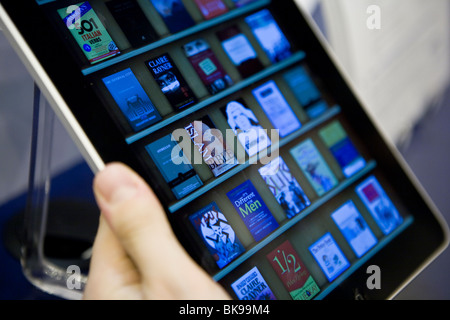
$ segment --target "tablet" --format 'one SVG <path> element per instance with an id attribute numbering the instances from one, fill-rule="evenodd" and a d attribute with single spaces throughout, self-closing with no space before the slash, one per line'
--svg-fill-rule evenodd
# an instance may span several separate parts
<path id="1" fill-rule="evenodd" d="M 107 162 L 120 161 L 135 169 L 151 186 L 162 203 L 176 235 L 190 255 L 236 300 L 391 299 L 448 245 L 448 232 L 442 218 L 397 151 L 373 121 L 315 27 L 293 1 L 247 0 L 98 0 L 80 1 L 35 0 L 31 1 L 1 0 L 0 12 L 2 26 L 42 90 L 94 171 L 101 170 Z"/>

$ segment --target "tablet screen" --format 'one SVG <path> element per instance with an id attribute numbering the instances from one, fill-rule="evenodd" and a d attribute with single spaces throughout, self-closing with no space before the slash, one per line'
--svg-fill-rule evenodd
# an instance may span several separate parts
<path id="1" fill-rule="evenodd" d="M 395 161 L 386 156 L 385 147 L 353 97 L 345 99 L 346 85 L 336 77 L 336 71 L 319 61 L 324 54 L 315 43 L 311 33 L 292 1 L 246 0 L 212 0 L 208 1 L 156 0 L 65 1 L 35 0 L 51 27 L 48 32 L 69 54 L 63 58 L 78 67 L 79 86 L 95 96 L 96 104 L 77 105 L 75 114 L 83 114 L 83 123 L 112 122 L 121 139 L 107 144 L 126 145 L 129 153 L 162 202 L 179 239 L 195 260 L 237 300 L 280 299 L 308 300 L 326 298 L 349 281 L 365 265 L 409 230 L 419 218 L 407 196 L 412 187 L 402 188 Z M 120 159 L 111 146 L 106 159 Z"/>

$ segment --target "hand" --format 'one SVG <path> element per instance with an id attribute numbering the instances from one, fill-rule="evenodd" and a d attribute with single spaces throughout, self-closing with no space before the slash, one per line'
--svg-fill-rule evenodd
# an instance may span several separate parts
<path id="1" fill-rule="evenodd" d="M 177 240 L 171 228 L 161 204 L 144 180 L 126 166 L 117 163 L 109 165 L 94 178 L 94 192 L 99 206 L 102 212 L 98 233 L 94 244 L 90 270 L 84 296 L 85 299 L 117 300 L 134 300 L 141 299 L 164 300 L 222 300 L 230 298 L 223 288 L 219 285 L 200 267 L 194 262 Z"/>

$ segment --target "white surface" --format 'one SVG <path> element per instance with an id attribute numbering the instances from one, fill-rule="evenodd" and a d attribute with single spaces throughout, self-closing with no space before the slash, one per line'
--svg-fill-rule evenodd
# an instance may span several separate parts
<path id="1" fill-rule="evenodd" d="M 371 113 L 394 142 L 400 142 L 408 137 L 411 129 L 424 113 L 434 97 L 439 96 L 446 87 L 450 79 L 450 1 L 444 0 L 423 1 L 419 0 L 295 0 L 312 13 L 320 4 L 326 27 L 326 32 L 330 44 Z M 373 31 L 367 27 L 367 20 L 372 16 L 366 10 L 374 4 L 381 9 L 381 28 Z"/>

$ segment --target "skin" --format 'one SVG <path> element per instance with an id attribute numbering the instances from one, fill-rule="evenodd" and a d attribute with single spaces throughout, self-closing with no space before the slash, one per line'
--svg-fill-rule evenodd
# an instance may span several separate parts
<path id="1" fill-rule="evenodd" d="M 221 300 L 230 299 L 229 295 L 200 267 L 187 254 L 174 235 L 161 204 L 144 180 L 128 167 L 118 163 L 109 165 L 94 178 L 94 192 L 101 211 L 100 225 L 94 245 L 89 276 L 83 299 L 90 300 Z"/>

